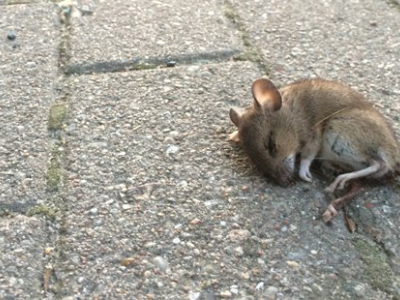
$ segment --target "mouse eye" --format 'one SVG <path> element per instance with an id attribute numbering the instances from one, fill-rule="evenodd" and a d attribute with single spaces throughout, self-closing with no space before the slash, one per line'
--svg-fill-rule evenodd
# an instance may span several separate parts
<path id="1" fill-rule="evenodd" d="M 265 144 L 265 147 L 268 151 L 271 156 L 275 156 L 277 152 L 277 148 L 276 145 L 275 140 L 272 134 L 269 136 L 268 143 Z"/>

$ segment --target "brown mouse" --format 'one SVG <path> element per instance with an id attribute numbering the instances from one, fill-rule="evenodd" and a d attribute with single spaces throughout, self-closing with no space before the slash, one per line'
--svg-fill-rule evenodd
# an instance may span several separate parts
<path id="1" fill-rule="evenodd" d="M 299 178 L 311 183 L 312 179 L 310 167 L 314 160 L 319 160 L 326 167 L 333 165 L 345 171 L 340 175 L 325 189 L 332 194 L 337 189 L 343 189 L 347 182 L 351 180 L 367 177 L 379 179 L 390 174 L 400 174 L 400 149 L 396 139 L 394 131 L 379 112 L 363 96 L 346 85 L 337 82 L 320 79 L 313 79 L 298 81 L 288 85 L 278 90 L 272 82 L 263 78 L 255 81 L 252 86 L 252 92 L 254 100 L 252 106 L 245 109 L 231 108 L 230 113 L 231 120 L 239 129 L 230 135 L 230 139 L 240 143 L 250 158 L 261 171 L 281 185 L 288 185 L 294 178 L 296 156 L 300 156 Z M 324 220 L 328 221 L 337 214 L 336 209 L 339 205 L 331 206 L 324 215 Z"/>

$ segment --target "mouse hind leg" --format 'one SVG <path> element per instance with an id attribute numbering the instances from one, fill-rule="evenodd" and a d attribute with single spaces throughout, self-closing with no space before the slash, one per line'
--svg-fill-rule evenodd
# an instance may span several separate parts
<path id="1" fill-rule="evenodd" d="M 363 190 L 362 185 L 357 181 L 352 181 L 350 184 L 350 190 L 344 195 L 338 198 L 332 200 L 324 213 L 322 217 L 324 222 L 326 223 L 330 221 L 332 219 L 338 214 L 338 210 L 344 206 L 347 202 L 349 202 L 358 194 Z"/>
<path id="2" fill-rule="evenodd" d="M 380 173 L 380 170 L 384 171 L 383 172 L 388 169 L 383 165 L 377 161 L 373 160 L 370 165 L 366 168 L 352 172 L 342 174 L 336 177 L 336 178 L 325 190 L 328 192 L 332 193 L 337 189 L 343 189 L 346 183 L 350 180 L 364 177 L 372 175 L 378 172 Z"/>
<path id="3" fill-rule="evenodd" d="M 347 118 L 343 119 L 332 120 L 324 131 L 323 138 L 323 142 L 321 154 L 322 159 L 326 160 L 338 165 L 342 165 L 349 171 L 336 177 L 334 181 L 326 188 L 326 191 L 332 193 L 337 189 L 343 189 L 348 181 L 387 172 L 388 168 L 388 164 L 384 157 L 378 152 L 374 153 L 370 152 L 371 147 L 366 144 L 367 138 L 363 136 L 358 136 L 354 137 L 352 133 L 357 127 L 353 120 Z"/>

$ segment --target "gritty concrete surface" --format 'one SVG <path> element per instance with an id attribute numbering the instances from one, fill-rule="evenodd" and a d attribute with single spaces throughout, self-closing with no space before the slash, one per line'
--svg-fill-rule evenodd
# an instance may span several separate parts
<path id="1" fill-rule="evenodd" d="M 378 0 L 358 1 L 178 1 L 64 1 L 59 4 L 31 1 L 29 5 L 0 1 L 0 119 L 2 131 L 0 147 L 0 298 L 11 299 L 394 299 L 400 298 L 399 180 L 369 187 L 347 209 L 358 230 L 350 234 L 341 214 L 327 227 L 320 218 L 328 200 L 322 189 L 330 182 L 314 169 L 317 179 L 313 184 L 299 182 L 288 188 L 278 187 L 261 176 L 239 148 L 226 140 L 234 128 L 227 116 L 230 106 L 247 106 L 251 102 L 250 85 L 255 78 L 267 75 L 280 85 L 299 78 L 321 76 L 346 82 L 369 97 L 400 133 L 399 117 L 400 71 L 396 66 L 400 58 L 399 24 L 400 13 L 396 4 Z M 16 36 L 15 40 L 7 38 L 11 30 Z"/>
<path id="2" fill-rule="evenodd" d="M 48 231 L 46 230 L 45 221 L 32 217 L 27 217 L 23 215 L 16 215 L 10 218 L 4 217 L 0 218 L 0 251 L 1 255 L 0 270 L 0 297 L 3 299 L 26 299 L 29 297 L 32 299 L 39 299 L 43 297 L 42 284 L 43 272 L 44 268 L 43 257 L 43 251 L 48 239 Z"/>
<path id="3" fill-rule="evenodd" d="M 47 229 L 46 220 L 28 216 L 30 211 L 44 203 L 46 198 L 46 184 L 45 175 L 47 171 L 48 151 L 50 146 L 47 129 L 48 109 L 55 96 L 54 87 L 57 71 L 57 47 L 58 43 L 57 16 L 52 5 L 16 5 L 12 6 L 0 6 L 0 29 L 1 33 L 0 56 L 0 126 L 1 130 L 0 145 L 0 292 L 0 299 L 23 299 L 30 295 L 34 300 L 43 296 L 42 284 L 43 272 L 46 263 L 43 257 L 43 251 L 52 232 Z M 10 31 L 14 32 L 16 38 L 10 41 L 7 37 Z"/>
<path id="4" fill-rule="evenodd" d="M 6 209 L 5 205 L 9 205 L 10 210 L 19 209 L 15 206 L 37 202 L 42 198 L 45 184 L 43 176 L 46 170 L 49 143 L 47 129 L 48 109 L 55 95 L 53 82 L 57 73 L 57 33 L 55 29 L 56 15 L 51 6 L 44 5 L 30 6 L 23 5 L 1 7 L 0 24 L 2 35 L 0 50 L 0 97 L 1 101 L 0 120 L 0 125 L 2 132 L 0 139 L 0 159 L 1 163 L 0 183 L 2 200 L 0 208 Z M 8 31 L 15 31 L 16 39 L 12 41 L 6 39 Z M 34 15 L 44 16 L 39 21 Z M 27 23 L 20 23 L 23 19 Z"/>
<path id="5" fill-rule="evenodd" d="M 192 57 L 194 62 L 201 60 L 203 56 L 214 55 L 215 60 L 221 57 L 226 59 L 227 55 L 237 52 L 242 48 L 239 38 L 235 31 L 229 29 L 230 23 L 224 16 L 223 8 L 218 1 L 213 0 L 201 1 L 192 0 L 183 2 L 179 0 L 169 1 L 149 1 L 145 0 L 135 1 L 89 1 L 81 1 L 82 7 L 90 13 L 87 17 L 73 19 L 74 25 L 71 30 L 71 48 L 72 56 L 71 63 L 84 69 L 86 63 L 107 63 L 141 61 L 162 59 L 166 63 L 170 60 L 179 60 Z"/>

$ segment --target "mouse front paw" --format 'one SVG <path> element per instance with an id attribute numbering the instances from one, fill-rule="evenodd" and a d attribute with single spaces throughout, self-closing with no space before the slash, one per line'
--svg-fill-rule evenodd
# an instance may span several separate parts
<path id="1" fill-rule="evenodd" d="M 299 177 L 303 180 L 307 182 L 312 182 L 313 180 L 311 173 L 309 169 L 309 167 L 307 167 L 301 166 L 299 172 Z"/>
<path id="2" fill-rule="evenodd" d="M 299 172 L 299 177 L 303 180 L 307 182 L 312 182 L 313 180 L 311 173 L 309 171 L 307 172 Z"/>

